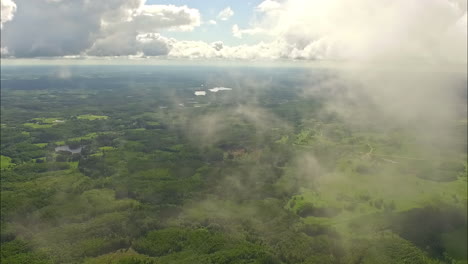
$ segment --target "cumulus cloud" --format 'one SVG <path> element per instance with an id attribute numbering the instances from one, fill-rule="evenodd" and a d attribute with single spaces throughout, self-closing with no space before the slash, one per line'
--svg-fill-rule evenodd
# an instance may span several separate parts
<path id="1" fill-rule="evenodd" d="M 150 33 L 146 34 L 137 35 L 137 39 L 138 45 L 142 53 L 148 56 L 154 56 L 167 55 L 172 47 L 172 46 L 175 41 L 176 40 L 172 39 L 166 38 L 157 33 Z"/>
<path id="2" fill-rule="evenodd" d="M 104 38 L 97 39 L 91 48 L 86 51 L 86 54 L 94 56 L 119 56 L 126 55 L 149 56 L 163 56 L 168 54 L 173 45 L 176 41 L 173 39 L 164 37 L 157 33 L 149 33 L 137 34 L 135 37 L 135 33 L 121 32 L 117 32 L 117 33 L 109 35 Z"/>
<path id="3" fill-rule="evenodd" d="M 460 0 L 429 0 L 424 2 L 413 0 L 409 1 L 405 0 L 378 1 L 366 0 L 324 0 L 312 1 L 288 0 L 281 3 L 270 0 L 266 0 L 257 7 L 263 18 L 251 27 L 252 32 L 258 32 L 262 29 L 294 46 L 292 57 L 315 59 L 319 58 L 342 59 L 392 59 L 399 58 L 422 60 L 446 60 L 466 62 L 466 1 Z M 236 34 L 242 36 L 242 31 L 238 30 Z"/>
<path id="4" fill-rule="evenodd" d="M 11 0 L 1 0 L 1 8 L 0 27 L 1 27 L 3 28 L 3 24 L 8 21 L 12 20 L 17 7 L 15 3 Z"/>
<path id="5" fill-rule="evenodd" d="M 133 24 L 132 26 L 138 31 L 149 32 L 153 32 L 165 28 L 178 31 L 189 31 L 200 25 L 200 12 L 196 9 L 189 8 L 186 6 L 162 5 L 144 5 L 135 11 L 129 22 Z"/>
<path id="6" fill-rule="evenodd" d="M 110 23 L 102 26 L 101 31 L 93 45 L 86 51 L 87 54 L 97 56 L 108 56 L 131 55 L 142 54 L 148 56 L 156 56 L 167 55 L 175 40 L 163 37 L 158 32 L 164 29 L 176 31 L 189 31 L 200 25 L 200 14 L 198 10 L 189 8 L 187 6 L 159 5 L 143 5 L 137 9 L 123 21 L 116 23 Z"/>
<path id="7" fill-rule="evenodd" d="M 15 18 L 3 26 L 2 33 L 2 47 L 8 48 L 9 54 L 16 57 L 59 56 L 86 54 L 100 56 L 134 55 L 146 51 L 150 54 L 167 54 L 170 44 L 168 40 L 156 35 L 152 35 L 152 41 L 140 36 L 141 34 L 156 34 L 164 30 L 189 31 L 200 25 L 200 14 L 198 10 L 185 6 L 163 5 L 146 5 L 144 0 L 116 0 L 94 1 L 81 0 L 73 1 L 23 0 L 18 2 Z M 4 1 L 2 0 L 2 18 Z"/>
<path id="8" fill-rule="evenodd" d="M 224 9 L 220 11 L 217 17 L 219 19 L 223 21 L 226 21 L 234 15 L 234 12 L 229 6 Z"/>
<path id="9" fill-rule="evenodd" d="M 17 7 L 15 3 L 11 0 L 1 0 L 0 5 L 1 3 L 0 29 L 3 29 L 3 24 L 7 22 L 12 20 L 16 11 Z M 3 39 L 0 44 L 0 55 L 3 57 L 8 56 L 9 52 L 8 53 L 8 49 L 5 45 L 4 47 Z"/>

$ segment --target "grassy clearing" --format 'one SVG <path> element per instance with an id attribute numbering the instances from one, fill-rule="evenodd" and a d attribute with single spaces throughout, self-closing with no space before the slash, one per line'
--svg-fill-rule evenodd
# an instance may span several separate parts
<path id="1" fill-rule="evenodd" d="M 67 139 L 67 141 L 78 142 L 82 141 L 83 140 L 91 140 L 97 137 L 97 136 L 112 133 L 110 132 L 94 132 L 90 133 L 80 137 L 76 137 Z M 53 143 L 60 146 L 62 145 L 66 145 L 66 141 L 57 141 Z"/>
<path id="2" fill-rule="evenodd" d="M 70 169 L 77 169 L 78 167 L 78 162 L 68 162 L 69 166 L 70 164 Z"/>
<path id="3" fill-rule="evenodd" d="M 9 157 L 1 155 L 1 160 L 0 167 L 3 171 L 3 169 L 7 169 L 12 167 L 16 164 L 11 162 L 13 160 Z"/>
<path id="4" fill-rule="evenodd" d="M 91 121 L 96 120 L 103 120 L 108 119 L 108 116 L 93 115 L 87 114 L 85 115 L 81 115 L 77 116 L 78 119 L 91 120 Z"/>
<path id="5" fill-rule="evenodd" d="M 30 123 L 24 123 L 23 126 L 36 129 L 46 128 L 50 128 L 55 124 L 46 124 Z"/>
<path id="6" fill-rule="evenodd" d="M 90 133 L 81 137 L 70 138 L 69 141 L 73 141 L 90 140 L 96 138 L 98 135 L 98 133 L 94 132 L 92 133 Z"/>
<path id="7" fill-rule="evenodd" d="M 99 150 L 104 151 L 111 151 L 117 149 L 115 147 L 107 146 L 103 146 L 105 147 L 100 147 Z"/>
<path id="8" fill-rule="evenodd" d="M 117 150 L 117 148 L 109 146 L 105 146 L 103 147 L 99 147 L 99 149 L 100 151 L 91 155 L 91 156 L 96 157 L 101 157 L 103 156 L 105 152 L 113 151 Z"/>
<path id="9" fill-rule="evenodd" d="M 154 121 L 150 121 L 146 122 L 147 125 L 154 126 L 158 126 L 162 125 L 158 122 Z"/>

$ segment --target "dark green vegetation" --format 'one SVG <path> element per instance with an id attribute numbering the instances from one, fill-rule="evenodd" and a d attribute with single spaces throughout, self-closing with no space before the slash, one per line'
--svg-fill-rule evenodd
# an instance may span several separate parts
<path id="1" fill-rule="evenodd" d="M 10 264 L 29 263 L 261 263 L 321 264 L 334 263 L 364 264 L 377 263 L 467 263 L 467 204 L 466 119 L 450 121 L 450 133 L 443 138 L 429 138 L 425 141 L 406 125 L 402 126 L 348 119 L 326 109 L 330 94 L 317 89 L 311 92 L 299 87 L 315 87 L 306 80 L 328 80 L 334 78 L 333 73 L 326 70 L 234 68 L 134 67 L 72 67 L 70 79 L 55 78 L 54 73 L 63 69 L 52 67 L 2 67 L 1 100 L 1 262 Z M 218 86 L 233 87 L 232 91 L 207 92 L 207 96 L 194 96 L 195 90 Z M 55 149 L 66 144 L 76 153 Z"/>

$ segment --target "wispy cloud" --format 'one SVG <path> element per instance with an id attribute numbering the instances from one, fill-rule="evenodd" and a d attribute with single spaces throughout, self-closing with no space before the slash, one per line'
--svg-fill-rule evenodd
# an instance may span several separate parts
<path id="1" fill-rule="evenodd" d="M 234 15 L 234 11 L 229 6 L 224 9 L 220 11 L 217 17 L 219 19 L 223 21 L 227 21 L 229 19 Z"/>

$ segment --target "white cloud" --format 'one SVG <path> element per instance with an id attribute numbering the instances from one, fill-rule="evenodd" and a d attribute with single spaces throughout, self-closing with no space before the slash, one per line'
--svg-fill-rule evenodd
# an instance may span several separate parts
<path id="1" fill-rule="evenodd" d="M 234 37 L 238 38 L 242 38 L 242 33 L 238 25 L 236 24 L 234 24 L 232 28 L 232 32 Z"/>
<path id="2" fill-rule="evenodd" d="M 219 52 L 211 45 L 205 42 L 201 41 L 178 41 L 174 43 L 172 48 L 168 54 L 168 56 L 180 58 L 192 58 L 190 59 L 199 58 L 214 58 L 220 56 Z"/>
<path id="3" fill-rule="evenodd" d="M 275 11 L 281 8 L 281 4 L 279 2 L 271 0 L 265 0 L 257 6 L 257 10 L 261 12 L 270 12 Z"/>
<path id="4" fill-rule="evenodd" d="M 268 31 L 263 29 L 263 28 L 258 27 L 245 29 L 240 29 L 238 25 L 236 23 L 232 28 L 232 32 L 234 37 L 242 39 L 243 35 L 253 35 L 262 34 L 266 34 L 270 33 Z"/>
<path id="5" fill-rule="evenodd" d="M 17 8 L 16 4 L 11 0 L 1 0 L 1 12 L 0 23 L 0 27 L 3 27 L 3 24 L 13 19 L 15 13 Z"/>
<path id="6" fill-rule="evenodd" d="M 293 47 L 290 57 L 334 59 L 357 59 L 361 60 L 388 59 L 446 60 L 466 62 L 466 26 L 463 28 L 463 21 L 466 21 L 466 0 L 428 0 L 423 2 L 419 1 L 395 0 L 384 1 L 362 0 L 319 0 L 313 1 L 287 0 L 280 3 L 270 0 L 266 0 L 256 7 L 258 11 L 263 12 L 263 17 L 248 29 L 237 29 L 232 31 L 240 38 L 243 34 L 261 32 L 262 29 L 278 39 L 282 39 Z"/>
<path id="7" fill-rule="evenodd" d="M 101 30 L 101 34 L 97 37 L 95 42 L 85 53 L 97 56 L 108 56 L 131 55 L 142 54 L 146 56 L 156 56 L 167 55 L 172 46 L 175 41 L 161 36 L 158 32 L 163 29 L 177 31 L 189 31 L 200 25 L 200 14 L 198 10 L 189 8 L 186 6 L 160 5 L 142 5 L 131 13 L 124 21 L 105 24 Z"/>
<path id="8" fill-rule="evenodd" d="M 125 55 L 148 56 L 164 56 L 168 54 L 173 45 L 176 41 L 172 39 L 161 36 L 159 33 L 146 33 L 137 35 L 121 33 L 116 33 L 103 38 L 97 39 L 91 48 L 86 51 L 86 54 L 94 56 L 120 56 Z"/>
<path id="9" fill-rule="evenodd" d="M 3 24 L 7 22 L 12 20 L 16 11 L 17 7 L 15 3 L 11 0 L 1 0 L 0 5 L 1 16 L 0 17 L 0 29 L 3 29 Z M 3 40 L 1 38 L 0 40 L 2 40 L 0 44 L 0 55 L 1 57 L 5 57 L 9 55 L 8 49 L 5 45 Z"/>
<path id="10" fill-rule="evenodd" d="M 206 23 L 211 25 L 215 25 L 218 23 L 214 20 L 210 20 Z"/>
<path id="11" fill-rule="evenodd" d="M 278 41 L 267 43 L 261 42 L 254 45 L 245 45 L 231 46 L 225 45 L 220 41 L 209 44 L 201 41 L 177 41 L 173 43 L 172 48 L 167 56 L 180 58 L 201 59 L 211 59 L 215 58 L 224 59 L 255 60 L 270 60 L 284 58 L 288 58 L 291 48 L 288 44 L 282 41 Z"/>
<path id="12" fill-rule="evenodd" d="M 175 41 L 176 40 L 172 39 L 166 38 L 157 33 L 150 33 L 146 34 L 138 35 L 137 38 L 138 46 L 143 54 L 147 56 L 154 56 L 167 55 L 172 47 L 172 46 Z"/>
<path id="13" fill-rule="evenodd" d="M 234 12 L 229 6 L 224 9 L 220 11 L 217 17 L 219 19 L 223 21 L 227 21 L 228 19 L 234 15 Z"/>
<path id="14" fill-rule="evenodd" d="M 134 55 L 146 51 L 152 55 L 158 54 L 163 55 L 167 54 L 170 44 L 158 35 L 153 35 L 154 40 L 142 42 L 138 36 L 142 34 L 155 34 L 164 30 L 181 31 L 189 31 L 200 25 L 201 18 L 198 10 L 185 6 L 163 5 L 145 5 L 145 0 L 112 0 L 90 1 L 23 0 L 17 3 L 17 11 L 14 19 L 4 25 L 2 31 L 2 47 L 8 47 L 9 54 L 16 57 L 59 56 L 65 56 L 85 54 L 100 56 Z M 4 17 L 4 10 L 2 6 L 2 20 Z M 9 2 L 2 0 L 3 5 Z"/>
<path id="15" fill-rule="evenodd" d="M 131 18 L 131 23 L 136 25 L 131 25 L 139 31 L 148 32 L 154 32 L 163 28 L 180 31 L 190 31 L 200 25 L 200 12 L 196 9 L 189 8 L 186 6 L 162 5 L 144 5 L 135 11 Z"/>

